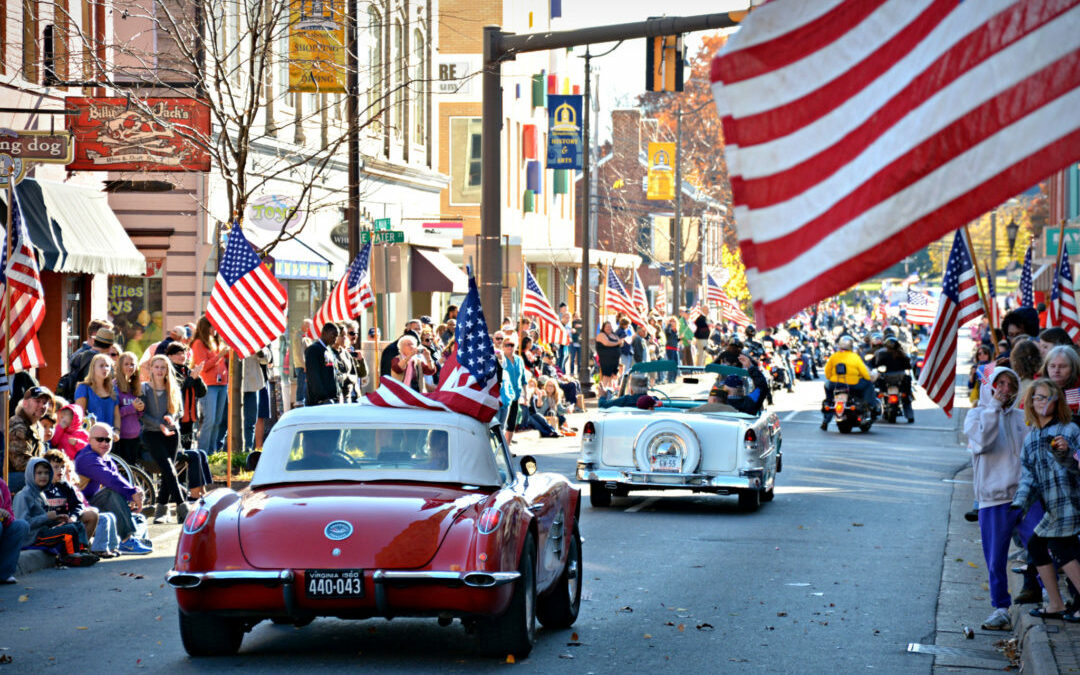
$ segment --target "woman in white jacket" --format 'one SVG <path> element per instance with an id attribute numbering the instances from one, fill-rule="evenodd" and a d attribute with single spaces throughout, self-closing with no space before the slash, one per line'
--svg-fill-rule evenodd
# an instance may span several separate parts
<path id="1" fill-rule="evenodd" d="M 1023 411 L 1016 407 L 1020 380 L 1012 369 L 997 366 L 992 372 L 989 386 L 981 386 L 978 404 L 968 412 L 964 426 L 973 465 L 975 499 L 978 503 L 978 516 L 985 559 L 989 575 L 989 586 L 993 611 L 981 627 L 987 630 L 1012 630 L 1008 610 L 1012 602 L 1008 591 L 1007 564 L 1008 550 L 1013 532 L 1018 529 L 1024 545 L 1043 515 L 1043 509 L 1036 503 L 1026 514 L 1010 507 L 1021 476 L 1021 452 L 1027 432 Z"/>

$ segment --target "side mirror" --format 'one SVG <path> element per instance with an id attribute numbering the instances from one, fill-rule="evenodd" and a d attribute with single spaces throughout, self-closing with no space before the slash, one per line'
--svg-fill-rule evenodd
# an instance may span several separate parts
<path id="1" fill-rule="evenodd" d="M 525 455 L 520 458 L 520 467 L 523 474 L 528 477 L 534 475 L 537 471 L 537 464 L 535 458 L 530 455 Z"/>

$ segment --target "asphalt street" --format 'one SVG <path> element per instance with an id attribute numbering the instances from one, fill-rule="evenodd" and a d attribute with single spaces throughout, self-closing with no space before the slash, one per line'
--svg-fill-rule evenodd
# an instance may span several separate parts
<path id="1" fill-rule="evenodd" d="M 0 587 L 0 654 L 12 657 L 0 673 L 113 673 L 117 672 L 188 673 L 256 669 L 263 673 L 299 673 L 366 668 L 397 673 L 518 671 L 542 673 L 712 672 L 844 672 L 929 673 L 933 659 L 905 652 L 908 642 L 932 643 L 952 478 L 969 461 L 966 451 L 956 444 L 955 424 L 920 394 L 916 402 L 917 424 L 877 425 L 867 434 L 842 435 L 818 429 L 821 382 L 800 383 L 795 394 L 778 393 L 774 409 L 783 421 L 783 472 L 778 476 L 775 501 L 750 514 L 738 512 L 735 498 L 675 492 L 635 493 L 602 510 L 583 505 L 584 595 L 580 619 L 571 631 L 543 631 L 531 656 L 513 665 L 472 655 L 472 640 L 457 623 L 441 629 L 434 620 L 319 620 L 303 628 L 262 623 L 246 636 L 240 655 L 226 659 L 189 659 L 179 640 L 174 593 L 162 583 L 175 544 L 176 526 L 157 528 L 154 556 L 103 561 L 91 569 L 46 570 L 24 577 L 18 585 Z M 537 455 L 540 470 L 573 476 L 578 438 L 540 440 L 531 432 L 511 447 L 515 453 Z"/>

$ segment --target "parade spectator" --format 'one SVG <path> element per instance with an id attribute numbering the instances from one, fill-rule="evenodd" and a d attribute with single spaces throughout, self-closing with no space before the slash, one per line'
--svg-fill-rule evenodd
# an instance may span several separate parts
<path id="1" fill-rule="evenodd" d="M 363 388 L 368 382 L 369 370 L 365 359 L 363 355 L 359 324 L 355 321 L 346 321 L 347 333 L 346 349 L 352 360 L 352 366 L 351 377 L 354 384 L 352 395 L 352 401 L 358 401 L 362 394 Z"/>
<path id="2" fill-rule="evenodd" d="M 602 324 L 595 340 L 597 356 L 599 360 L 600 378 L 600 385 L 605 388 L 612 389 L 618 372 L 622 342 L 616 334 L 610 321 L 606 320 Z"/>
<path id="3" fill-rule="evenodd" d="M 990 367 L 993 350 L 989 345 L 980 344 L 977 348 L 974 361 L 969 372 L 968 382 L 969 394 L 969 399 L 973 404 L 979 400 L 979 393 L 981 384 L 980 369 Z"/>
<path id="4" fill-rule="evenodd" d="M 1021 476 L 1021 453 L 1026 432 L 1024 413 L 1016 405 L 1021 384 L 1018 374 L 1008 368 L 998 367 L 991 373 L 990 384 L 981 391 L 978 403 L 965 417 L 964 430 L 968 440 L 968 449 L 972 455 L 974 490 L 984 556 L 987 566 L 992 614 L 981 624 L 984 630 L 1011 630 L 1012 625 L 1008 610 L 1012 602 L 1008 590 L 1007 568 L 1008 550 L 1014 531 L 1018 530 L 1022 541 L 1025 545 L 1042 516 L 1042 507 L 1036 504 L 1025 515 L 1011 507 Z"/>
<path id="5" fill-rule="evenodd" d="M 503 368 L 503 380 L 506 390 L 504 399 L 505 415 L 502 421 L 507 443 L 513 443 L 513 435 L 517 429 L 520 409 L 524 402 L 524 390 L 527 383 L 524 364 L 520 356 L 516 353 L 517 341 L 514 336 L 505 336 L 501 343 L 503 359 L 501 364 Z"/>
<path id="6" fill-rule="evenodd" d="M 202 400 L 202 420 L 199 432 L 198 447 L 209 453 L 218 451 L 222 446 L 227 426 L 226 414 L 228 399 L 228 363 L 230 351 L 218 335 L 205 314 L 198 321 L 194 337 L 191 342 L 192 362 L 194 366 L 202 366 L 199 375 L 206 385 L 207 393 Z"/>
<path id="7" fill-rule="evenodd" d="M 1033 339 L 1040 333 L 1038 314 L 1034 308 L 1026 307 L 1020 307 L 1005 314 L 1001 322 L 1001 330 L 1010 344 L 1014 343 L 1017 338 L 1023 335 Z"/>
<path id="8" fill-rule="evenodd" d="M 290 345 L 289 358 L 295 383 L 294 406 L 302 406 L 306 404 L 307 396 L 306 367 L 304 360 L 304 355 L 307 348 L 312 342 L 309 335 L 314 334 L 314 327 L 311 319 L 304 319 L 301 327 L 294 332 Z"/>
<path id="9" fill-rule="evenodd" d="M 187 363 L 188 349 L 181 344 L 173 343 L 166 350 L 166 355 L 171 362 L 176 380 L 180 384 L 183 408 L 183 413 L 180 422 L 181 447 L 186 450 L 192 449 L 193 442 L 193 428 L 197 418 L 197 410 L 198 400 L 204 397 L 207 392 L 206 385 L 199 376 L 201 370 L 201 366 L 188 367 Z M 205 456 L 205 450 L 201 450 Z"/>
<path id="10" fill-rule="evenodd" d="M 72 566 L 84 566 L 98 561 L 97 556 L 80 556 L 88 547 L 85 529 L 76 517 L 61 514 L 51 507 L 45 493 L 53 479 L 53 470 L 49 462 L 41 457 L 34 457 L 29 462 L 25 471 L 25 485 L 13 498 L 14 516 L 25 521 L 31 526 L 23 542 L 24 547 L 44 548 L 55 551 L 61 564 Z"/>
<path id="11" fill-rule="evenodd" d="M 99 330 L 106 328 L 114 331 L 114 326 L 110 321 L 103 319 L 91 319 L 87 326 L 87 338 L 68 358 L 69 370 L 74 368 L 73 364 L 76 362 L 77 357 L 80 357 L 83 353 L 93 351 L 97 353 L 94 342 Z"/>
<path id="12" fill-rule="evenodd" d="M 141 391 L 137 358 L 133 352 L 127 351 L 121 354 L 117 362 L 116 393 L 119 409 L 119 439 L 115 442 L 114 452 L 128 463 L 137 462 L 141 457 L 141 428 L 140 417 L 146 405 L 139 398 Z"/>
<path id="13" fill-rule="evenodd" d="M 4 481 L 0 479 L 0 584 L 13 584 L 18 581 L 14 576 L 23 544 L 29 533 L 29 525 L 25 520 L 17 519 L 14 515 L 13 501 L 9 487 Z"/>
<path id="14" fill-rule="evenodd" d="M 182 325 L 178 325 L 170 329 L 165 338 L 153 346 L 153 355 L 167 355 L 167 350 L 170 345 L 174 343 L 178 343 L 187 346 L 186 328 Z"/>
<path id="15" fill-rule="evenodd" d="M 107 354 L 95 354 L 92 359 L 86 377 L 76 388 L 74 401 L 85 411 L 86 416 L 113 426 L 119 421 L 119 405 L 115 388 L 116 373 L 113 362 Z"/>
<path id="16" fill-rule="evenodd" d="M 322 327 L 319 339 L 310 344 L 305 352 L 305 364 L 308 394 L 307 405 L 320 405 L 339 402 L 341 393 L 340 381 L 337 375 L 337 358 L 332 346 L 337 341 L 339 330 L 336 324 L 327 321 Z"/>
<path id="17" fill-rule="evenodd" d="M 1080 588 L 1080 543 L 1076 540 L 1080 529 L 1080 496 L 1077 492 L 1075 454 L 1080 448 L 1080 428 L 1071 422 L 1072 414 L 1065 401 L 1064 392 L 1051 379 L 1039 379 L 1029 388 L 1023 399 L 1025 419 L 1031 429 L 1025 439 L 1021 457 L 1021 479 L 1011 506 L 1025 511 L 1040 504 L 1045 510 L 1026 546 L 1045 589 L 1049 604 L 1044 608 L 1032 610 L 1032 615 L 1043 618 L 1066 618 L 1077 621 L 1080 617 L 1067 612 L 1059 588 L 1055 560 L 1074 587 Z"/>
<path id="18" fill-rule="evenodd" d="M 633 364 L 633 351 L 631 343 L 634 335 L 634 330 L 629 319 L 625 317 L 618 318 L 618 326 L 614 332 L 620 342 L 619 349 L 619 376 L 628 374 Z"/>
<path id="19" fill-rule="evenodd" d="M 393 360 L 391 366 L 391 376 L 402 382 L 407 386 L 419 392 L 425 391 L 424 377 L 435 374 L 435 364 L 428 350 L 420 348 L 416 339 L 408 335 L 399 339 L 398 344 L 400 352 Z"/>
<path id="20" fill-rule="evenodd" d="M 1020 379 L 1020 387 L 1018 395 L 1022 398 L 1027 387 L 1038 377 L 1042 361 L 1042 357 L 1033 340 L 1024 337 L 1018 339 L 1013 343 L 1009 358 L 1010 366 Z"/>
<path id="21" fill-rule="evenodd" d="M 89 349 L 81 351 L 77 357 L 73 357 L 71 361 L 69 371 L 60 378 L 57 387 L 57 393 L 66 399 L 71 400 L 78 397 L 77 389 L 80 383 L 86 381 L 90 374 L 92 363 L 95 356 L 101 355 L 108 358 L 109 353 L 115 342 L 115 334 L 111 327 L 103 327 L 98 329 L 91 341 Z"/>
<path id="22" fill-rule="evenodd" d="M 44 491 L 48 505 L 60 515 L 77 518 L 85 531 L 86 538 L 92 541 L 90 549 L 93 554 L 103 558 L 117 558 L 119 541 L 115 531 L 115 520 L 112 514 L 99 514 L 98 510 L 87 502 L 77 487 L 79 480 L 74 468 L 74 464 L 62 451 L 53 449 L 47 452 L 45 456 L 53 470 L 53 481 Z"/>
<path id="23" fill-rule="evenodd" d="M 582 330 L 582 323 L 581 319 L 575 317 L 572 321 L 569 329 L 570 337 L 570 343 L 568 346 L 568 355 L 567 360 L 559 366 L 567 373 L 573 375 L 578 376 L 580 365 Z"/>
<path id="24" fill-rule="evenodd" d="M 642 323 L 635 326 L 635 333 L 632 339 L 631 344 L 632 359 L 634 364 L 646 362 L 649 360 L 648 343 L 648 327 Z"/>
<path id="25" fill-rule="evenodd" d="M 390 376 L 393 360 L 400 352 L 398 341 L 403 337 L 410 336 L 414 338 L 418 344 L 419 342 L 421 328 L 419 320 L 415 319 L 408 322 L 402 335 L 396 340 L 390 343 L 385 347 L 380 355 L 379 366 L 380 376 Z"/>
<path id="26" fill-rule="evenodd" d="M 694 320 L 693 333 L 697 366 L 704 366 L 706 361 L 707 353 L 706 355 L 705 347 L 711 335 L 708 319 L 705 314 L 707 308 L 703 306 L 702 311 Z"/>
<path id="27" fill-rule="evenodd" d="M 153 356 L 150 362 L 150 381 L 142 384 L 140 397 L 145 406 L 141 419 L 143 446 L 159 468 L 159 482 L 154 518 L 154 522 L 162 522 L 167 516 L 170 503 L 175 503 L 177 522 L 183 522 L 187 515 L 187 502 L 179 483 L 174 463 L 179 449 L 179 421 L 182 416 L 182 401 L 180 389 L 175 380 L 172 365 L 166 356 Z"/>
<path id="28" fill-rule="evenodd" d="M 101 513 L 112 513 L 116 522 L 120 553 L 128 555 L 144 555 L 152 552 L 152 548 L 134 536 L 136 532 L 132 508 L 138 513 L 142 509 L 144 496 L 142 491 L 127 481 L 120 473 L 110 454 L 113 440 L 113 430 L 107 425 L 98 422 L 90 428 L 90 444 L 76 454 L 75 465 L 77 473 L 89 481 L 82 489 L 83 494 Z"/>
<path id="29" fill-rule="evenodd" d="M 43 457 L 47 449 L 43 437 L 43 433 L 39 421 L 50 409 L 54 395 L 45 387 L 39 386 L 26 390 L 9 425 L 10 440 L 7 447 L 10 487 L 15 494 L 23 487 L 25 472 L 29 459 L 36 457 Z"/>
<path id="30" fill-rule="evenodd" d="M 540 388 L 537 394 L 536 411 L 541 416 L 553 427 L 559 430 L 565 435 L 573 435 L 573 430 L 567 426 L 566 416 L 568 409 L 564 402 L 562 389 L 557 384 L 556 380 L 549 378 L 540 379 Z"/>
<path id="31" fill-rule="evenodd" d="M 1076 348 L 1066 330 L 1060 327 L 1051 327 L 1043 330 L 1039 333 L 1036 343 L 1041 353 L 1044 358 L 1051 348 L 1060 345 Z"/>
<path id="32" fill-rule="evenodd" d="M 1048 351 L 1043 361 L 1041 369 L 1043 376 L 1051 380 L 1066 393 L 1066 400 L 1075 417 L 1080 411 L 1080 396 L 1073 396 L 1070 402 L 1069 392 L 1080 386 L 1080 354 L 1071 346 L 1055 346 Z"/>
<path id="33" fill-rule="evenodd" d="M 267 385 L 266 371 L 265 366 L 269 363 L 270 357 L 269 349 L 263 347 L 242 360 L 243 432 L 244 451 L 250 452 L 256 449 L 256 426 L 259 410 L 259 392 L 265 390 Z"/>
<path id="34" fill-rule="evenodd" d="M 56 414 L 56 422 L 48 442 L 51 447 L 59 449 L 70 458 L 74 458 L 76 452 L 88 443 L 88 434 L 83 428 L 83 410 L 78 404 L 66 404 Z"/>
<path id="35" fill-rule="evenodd" d="M 554 438 L 562 436 L 556 429 L 558 425 L 552 425 L 539 410 L 543 403 L 544 395 L 535 378 L 530 378 L 526 385 L 525 394 L 526 402 L 523 412 L 524 421 L 522 426 L 539 430 L 541 438 Z"/>

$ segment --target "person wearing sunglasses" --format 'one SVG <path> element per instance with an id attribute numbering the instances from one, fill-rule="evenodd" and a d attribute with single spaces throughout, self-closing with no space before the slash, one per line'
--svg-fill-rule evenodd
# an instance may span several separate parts
<path id="1" fill-rule="evenodd" d="M 82 491 L 87 500 L 101 512 L 113 513 L 116 521 L 118 536 L 120 540 L 119 550 L 122 555 L 144 555 L 153 551 L 152 546 L 135 536 L 136 532 L 133 514 L 142 511 L 144 496 L 142 490 L 134 486 L 121 475 L 116 464 L 110 455 L 113 441 L 113 430 L 108 424 L 98 423 L 90 427 L 90 443 L 77 453 L 75 459 L 76 472 L 89 481 Z"/>

